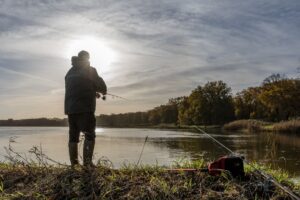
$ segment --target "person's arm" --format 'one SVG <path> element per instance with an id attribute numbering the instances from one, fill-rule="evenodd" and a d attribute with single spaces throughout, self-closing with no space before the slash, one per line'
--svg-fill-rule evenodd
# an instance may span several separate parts
<path id="1" fill-rule="evenodd" d="M 98 74 L 96 69 L 95 68 L 91 68 L 92 70 L 92 80 L 96 88 L 96 91 L 102 93 L 104 96 L 107 92 L 107 87 L 104 81 Z"/>

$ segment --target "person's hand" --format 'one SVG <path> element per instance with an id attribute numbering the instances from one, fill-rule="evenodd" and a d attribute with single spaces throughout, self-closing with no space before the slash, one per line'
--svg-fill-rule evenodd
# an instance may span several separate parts
<path id="1" fill-rule="evenodd" d="M 100 93 L 96 92 L 96 97 L 98 100 L 101 96 Z"/>

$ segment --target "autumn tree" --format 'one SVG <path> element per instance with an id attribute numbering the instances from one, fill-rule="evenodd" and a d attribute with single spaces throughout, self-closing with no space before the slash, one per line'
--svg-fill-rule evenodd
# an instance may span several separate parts
<path id="1" fill-rule="evenodd" d="M 296 117 L 300 115 L 300 79 L 293 79 L 281 78 L 271 82 L 264 82 L 261 88 L 261 92 L 258 98 L 261 100 L 262 104 L 266 106 L 268 110 L 268 115 L 270 120 L 277 121 L 282 120 L 286 120 L 292 117 Z"/>
<path id="2" fill-rule="evenodd" d="M 237 119 L 262 119 L 266 118 L 266 109 L 259 98 L 259 96 L 261 92 L 261 88 L 259 87 L 252 87 L 245 89 L 241 92 L 237 93 L 237 94 L 234 98 L 235 115 Z"/>

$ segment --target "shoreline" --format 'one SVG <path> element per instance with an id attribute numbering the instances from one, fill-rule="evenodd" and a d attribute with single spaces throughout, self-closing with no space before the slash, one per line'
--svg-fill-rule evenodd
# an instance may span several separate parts
<path id="1" fill-rule="evenodd" d="M 218 130 L 228 132 L 226 131 L 237 132 L 270 132 L 275 133 L 292 134 L 296 134 L 296 135 L 300 134 L 300 127 L 298 124 L 294 127 L 280 127 L 281 124 L 292 123 L 293 120 L 281 122 L 266 122 L 257 120 L 236 120 L 223 125 L 181 125 L 183 126 L 171 124 L 147 125 L 125 126 L 105 126 L 100 124 L 96 125 L 96 128 L 125 128 L 148 129 L 173 130 L 182 131 L 184 130 L 194 132 L 199 132 L 193 126 L 197 126 L 205 130 Z M 54 127 L 62 127 L 68 128 L 68 125 L 50 125 L 52 126 L 46 125 L 0 125 L 0 127 L 47 127 L 49 128 Z M 297 120 L 297 123 L 300 123 L 300 120 Z M 253 125 L 252 121 L 256 121 Z"/>

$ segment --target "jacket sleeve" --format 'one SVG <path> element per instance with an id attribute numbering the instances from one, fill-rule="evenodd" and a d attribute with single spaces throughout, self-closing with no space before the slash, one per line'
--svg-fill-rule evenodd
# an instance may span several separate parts
<path id="1" fill-rule="evenodd" d="M 91 77 L 94 84 L 96 88 L 96 91 L 101 93 L 105 95 L 107 92 L 107 87 L 104 81 L 98 74 L 96 69 L 95 68 L 91 68 L 92 74 L 91 72 Z"/>

